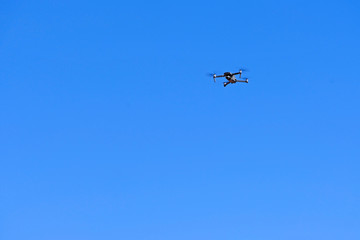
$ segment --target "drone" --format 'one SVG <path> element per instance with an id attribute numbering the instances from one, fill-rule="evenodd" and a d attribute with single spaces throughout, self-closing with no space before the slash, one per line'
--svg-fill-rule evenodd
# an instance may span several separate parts
<path id="1" fill-rule="evenodd" d="M 239 72 L 232 73 L 230 72 L 225 72 L 223 75 L 209 74 L 213 77 L 214 81 L 215 82 L 216 82 L 216 78 L 223 77 L 225 77 L 227 81 L 228 82 L 223 82 L 223 86 L 225 87 L 229 84 L 233 84 L 239 82 L 248 83 L 248 78 L 241 78 L 241 75 L 243 71 L 244 70 L 240 69 Z M 239 78 L 239 79 L 240 80 L 236 79 L 235 75 L 240 75 Z"/>

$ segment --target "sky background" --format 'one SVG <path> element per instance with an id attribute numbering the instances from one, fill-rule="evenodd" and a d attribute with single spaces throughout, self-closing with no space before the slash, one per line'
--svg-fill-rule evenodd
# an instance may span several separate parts
<path id="1" fill-rule="evenodd" d="M 360 47 L 360 1 L 237 1 L 233 0 L 217 1 L 82 1 L 5 1 L 0 6 L 0 240 L 122 239 L 135 240 L 187 239 L 270 240 L 360 239 L 360 132 L 359 83 Z M 248 68 L 249 83 L 230 85 L 224 89 L 221 78 L 216 84 L 206 73 L 213 72 L 237 71 L 240 67 Z"/>

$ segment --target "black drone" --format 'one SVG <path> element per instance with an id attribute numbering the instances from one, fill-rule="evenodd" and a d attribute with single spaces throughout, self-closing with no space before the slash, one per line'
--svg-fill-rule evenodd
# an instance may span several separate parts
<path id="1" fill-rule="evenodd" d="M 231 83 L 232 84 L 239 82 L 248 83 L 248 78 L 241 78 L 241 75 L 243 71 L 244 70 L 240 69 L 239 72 L 234 73 L 228 72 L 226 72 L 222 75 L 211 74 L 214 80 L 214 82 L 216 82 L 216 78 L 223 77 L 225 77 L 227 81 L 228 82 L 223 82 L 224 87 Z M 236 79 L 235 75 L 240 75 L 239 78 L 240 80 Z"/>

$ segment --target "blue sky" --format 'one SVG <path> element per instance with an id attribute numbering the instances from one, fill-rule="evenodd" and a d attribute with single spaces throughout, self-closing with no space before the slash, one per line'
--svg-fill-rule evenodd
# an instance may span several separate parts
<path id="1" fill-rule="evenodd" d="M 5 240 L 30 239 L 243 239 L 253 240 L 312 239 L 360 239 L 360 207 L 360 149 L 359 107 L 360 5 L 357 1 L 127 1 L 2 1 L 0 9 L 0 107 L 0 238 Z M 205 73 L 212 72 L 238 71 L 239 67 L 248 67 L 249 84 L 236 84 L 223 88 L 221 80 L 215 84 Z"/>

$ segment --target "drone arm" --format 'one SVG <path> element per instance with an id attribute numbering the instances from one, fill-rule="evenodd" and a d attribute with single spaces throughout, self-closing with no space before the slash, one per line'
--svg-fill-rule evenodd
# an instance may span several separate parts
<path id="1" fill-rule="evenodd" d="M 242 71 L 235 73 L 232 74 L 235 75 L 239 75 L 240 73 L 240 79 L 241 77 Z"/>
<path id="2" fill-rule="evenodd" d="M 214 82 L 216 82 L 216 78 L 220 77 L 224 77 L 226 75 L 219 75 L 213 74 L 213 78 Z"/>
<path id="3" fill-rule="evenodd" d="M 246 80 L 238 80 L 235 82 L 241 82 L 248 83 L 248 79 L 244 79 Z"/>
<path id="4" fill-rule="evenodd" d="M 232 74 L 234 75 L 238 75 L 239 73 L 240 77 L 240 79 L 243 71 L 244 70 L 240 69 L 239 72 Z"/>

